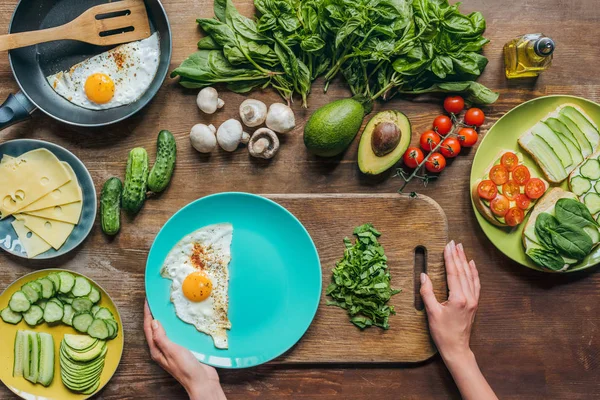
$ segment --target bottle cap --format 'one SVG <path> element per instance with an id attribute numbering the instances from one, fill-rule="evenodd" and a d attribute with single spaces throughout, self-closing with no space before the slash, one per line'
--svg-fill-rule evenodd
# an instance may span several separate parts
<path id="1" fill-rule="evenodd" d="M 542 57 L 546 57 L 551 55 L 554 51 L 555 47 L 555 43 L 551 38 L 547 37 L 542 37 L 535 42 L 534 46 L 534 50 L 537 55 Z"/>

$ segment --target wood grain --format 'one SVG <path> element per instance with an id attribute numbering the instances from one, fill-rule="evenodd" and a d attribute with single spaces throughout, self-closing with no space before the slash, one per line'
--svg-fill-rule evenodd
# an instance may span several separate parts
<path id="1" fill-rule="evenodd" d="M 157 131 L 168 128 L 176 135 L 179 152 L 173 185 L 160 197 L 149 200 L 140 214 L 133 220 L 124 219 L 122 232 L 113 240 L 103 237 L 98 222 L 85 244 L 65 258 L 48 263 L 27 263 L 0 253 L 0 289 L 29 271 L 58 265 L 89 275 L 110 292 L 123 314 L 126 342 L 124 357 L 116 376 L 97 398 L 108 399 L 185 399 L 185 394 L 179 384 L 150 360 L 142 331 L 144 267 L 147 253 L 158 230 L 175 211 L 193 200 L 211 193 L 235 190 L 257 193 L 395 193 L 401 182 L 390 174 L 375 178 L 362 177 L 356 165 L 357 141 L 340 157 L 327 161 L 308 155 L 302 142 L 302 127 L 311 111 L 332 100 L 349 96 L 349 90 L 338 80 L 324 96 L 322 80 L 314 84 L 307 112 L 294 103 L 298 127 L 286 137 L 276 158 L 268 162 L 258 162 L 243 151 L 230 154 L 219 151 L 203 157 L 190 148 L 188 136 L 191 126 L 200 122 L 218 124 L 234 116 L 243 96 L 222 91 L 226 108 L 207 118 L 195 107 L 195 92 L 182 89 L 168 78 L 154 100 L 136 116 L 111 127 L 89 130 L 66 126 L 37 111 L 32 119 L 0 132 L 0 140 L 35 138 L 52 141 L 74 152 L 89 168 L 98 190 L 108 176 L 123 176 L 127 154 L 132 147 L 144 146 L 153 156 Z M 450 238 L 465 244 L 466 253 L 476 261 L 482 281 L 482 294 L 470 344 L 482 370 L 501 399 L 600 399 L 600 276 L 598 268 L 573 275 L 550 275 L 526 269 L 505 258 L 487 239 L 477 224 L 469 199 L 469 173 L 476 148 L 455 159 L 439 179 L 424 188 L 417 182 L 408 187 L 437 200 L 447 215 Z M 597 37 L 600 9 L 596 0 L 466 0 L 461 7 L 462 12 L 481 11 L 487 22 L 486 37 L 492 41 L 483 50 L 490 61 L 479 81 L 501 93 L 499 101 L 485 109 L 487 118 L 481 134 L 510 109 L 524 101 L 546 94 L 572 94 L 600 102 L 600 48 Z M 220 371 L 221 382 L 229 399 L 416 399 L 459 399 L 459 395 L 439 355 L 429 361 L 409 367 L 404 364 L 382 365 L 268 365 L 241 371 Z M 506 81 L 501 54 L 503 44 L 519 34 L 544 31 L 558 43 L 552 67 L 536 80 Z M 171 70 L 192 53 L 201 35 L 194 18 L 212 16 L 212 0 L 164 0 L 174 36 Z M 413 129 L 413 145 L 442 110 L 440 102 L 395 100 L 376 104 L 376 110 L 397 109 L 409 116 Z M 7 55 L 0 55 L 0 99 L 19 90 L 14 80 Z M 6 32 L 17 0 L 0 1 L 0 27 Z M 251 95 L 269 104 L 281 99 L 269 90 Z M 252 15 L 251 0 L 233 0 L 243 14 Z M 0 399 L 13 399 L 12 393 L 0 385 Z"/>
<path id="2" fill-rule="evenodd" d="M 425 361 L 437 352 L 430 338 L 426 316 L 414 287 L 419 273 L 424 269 L 431 277 L 437 297 L 442 301 L 447 297 L 445 270 L 443 265 L 442 252 L 447 240 L 447 229 L 446 216 L 439 205 L 426 196 L 411 199 L 408 195 L 384 194 L 376 195 L 342 194 L 326 195 L 317 194 L 313 195 L 271 195 L 267 196 L 287 208 L 301 221 L 311 235 L 319 253 L 323 272 L 323 289 L 319 308 L 311 326 L 298 344 L 285 355 L 273 362 L 322 363 L 415 362 Z M 402 289 L 401 293 L 392 297 L 389 304 L 395 307 L 397 314 L 390 317 L 390 330 L 371 328 L 363 331 L 351 325 L 345 311 L 336 307 L 327 307 L 325 290 L 331 281 L 331 270 L 344 253 L 342 238 L 351 236 L 354 227 L 370 221 L 382 234 L 380 241 L 385 250 L 392 279 L 392 287 Z M 415 252 L 418 248 L 425 249 L 426 265 L 415 265 Z"/>

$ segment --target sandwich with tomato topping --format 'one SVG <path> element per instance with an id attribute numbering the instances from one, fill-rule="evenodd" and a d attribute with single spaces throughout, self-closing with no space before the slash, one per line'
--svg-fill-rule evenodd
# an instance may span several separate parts
<path id="1" fill-rule="evenodd" d="M 488 169 L 487 173 L 472 186 L 472 199 L 477 209 L 483 217 L 491 223 L 500 227 L 514 227 L 520 225 L 537 200 L 543 196 L 549 186 L 548 182 L 538 176 L 524 164 L 520 154 L 509 151 L 502 151 Z"/>

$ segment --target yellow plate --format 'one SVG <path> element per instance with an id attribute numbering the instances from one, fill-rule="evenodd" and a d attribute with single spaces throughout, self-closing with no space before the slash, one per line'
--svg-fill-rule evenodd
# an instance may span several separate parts
<path id="1" fill-rule="evenodd" d="M 89 398 L 94 395 L 84 395 L 75 393 L 66 388 L 61 381 L 59 356 L 59 347 L 64 334 L 79 334 L 74 328 L 60 323 L 52 327 L 44 322 L 32 328 L 22 320 L 19 324 L 13 325 L 0 320 L 0 379 L 8 388 L 23 399 L 35 400 L 66 400 L 75 399 L 80 400 Z M 28 330 L 52 334 L 55 344 L 55 372 L 52 384 L 48 387 L 38 384 L 33 384 L 21 377 L 12 377 L 14 357 L 14 343 L 17 330 Z M 51 272 L 65 271 L 77 276 L 82 276 L 89 280 L 101 292 L 101 300 L 98 305 L 109 309 L 113 314 L 119 326 L 118 334 L 116 338 L 107 342 L 108 350 L 105 361 L 105 365 L 100 378 L 100 385 L 96 393 L 104 387 L 116 372 L 121 359 L 124 343 L 122 323 L 118 310 L 106 291 L 91 279 L 85 276 L 69 270 L 53 269 L 45 269 L 25 275 L 11 284 L 0 296 L 0 310 L 6 308 L 13 293 L 17 291 L 26 283 L 46 276 Z"/>

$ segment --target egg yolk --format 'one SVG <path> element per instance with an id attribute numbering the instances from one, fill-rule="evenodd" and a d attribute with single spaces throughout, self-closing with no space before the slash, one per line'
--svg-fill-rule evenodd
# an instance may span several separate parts
<path id="1" fill-rule="evenodd" d="M 110 101 L 114 97 L 115 86 L 113 80 L 108 75 L 101 73 L 94 73 L 87 78 L 84 88 L 87 98 L 93 102 L 99 104 L 104 104 Z"/>
<path id="2" fill-rule="evenodd" d="M 210 296 L 212 289 L 212 283 L 206 274 L 199 272 L 193 272 L 186 277 L 183 282 L 182 286 L 182 290 L 185 297 L 191 301 L 198 302 L 205 300 Z"/>

